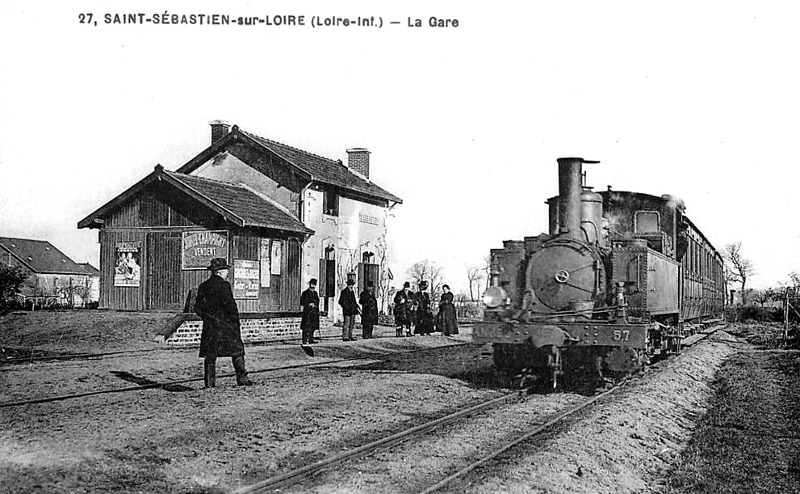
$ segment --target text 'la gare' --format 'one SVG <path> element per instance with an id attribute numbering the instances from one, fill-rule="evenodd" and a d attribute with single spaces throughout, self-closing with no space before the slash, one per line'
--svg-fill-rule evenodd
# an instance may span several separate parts
<path id="1" fill-rule="evenodd" d="M 459 22 L 458 19 L 449 19 L 433 17 L 428 18 L 428 27 L 452 27 L 454 28 L 459 26 Z M 423 27 L 422 20 L 417 18 L 415 19 L 408 17 L 407 23 L 408 27 Z"/>

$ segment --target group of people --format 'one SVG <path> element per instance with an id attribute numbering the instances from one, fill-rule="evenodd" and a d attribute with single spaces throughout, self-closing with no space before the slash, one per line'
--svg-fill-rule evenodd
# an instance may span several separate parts
<path id="1" fill-rule="evenodd" d="M 362 333 L 362 339 L 374 339 L 373 330 L 378 321 L 378 305 L 373 281 L 368 283 L 357 299 L 353 288 L 355 283 L 352 279 L 348 279 L 345 287 L 341 292 L 338 303 L 342 308 L 343 316 L 342 341 L 354 341 L 353 331 L 356 316 L 361 315 Z M 301 295 L 300 303 L 302 310 L 301 327 L 303 344 L 312 344 L 317 342 L 313 337 L 315 331 L 319 330 L 319 296 L 316 291 L 317 280 L 313 277 L 309 282 L 308 288 Z"/>
<path id="2" fill-rule="evenodd" d="M 395 294 L 394 301 L 394 314 L 397 337 L 412 336 L 411 328 L 414 324 L 414 334 L 429 335 L 435 331 L 440 331 L 447 337 L 458 333 L 458 327 L 455 307 L 453 302 L 454 298 L 447 284 L 442 285 L 442 292 L 437 314 L 434 318 L 430 295 L 427 291 L 429 282 L 423 280 L 419 284 L 419 292 L 415 293 L 410 290 L 410 282 L 405 282 L 402 289 Z"/>
<path id="3" fill-rule="evenodd" d="M 411 326 L 414 325 L 414 334 L 429 335 L 436 331 L 440 331 L 446 336 L 458 334 L 457 317 L 452 294 L 448 285 L 443 285 L 438 314 L 434 318 L 428 286 L 428 282 L 423 280 L 419 285 L 419 293 L 410 292 L 410 282 L 405 282 L 402 289 L 394 295 L 394 312 L 397 337 L 412 336 Z M 338 303 L 343 309 L 342 341 L 354 341 L 353 332 L 356 316 L 361 315 L 362 339 L 372 339 L 374 327 L 378 322 L 378 305 L 373 281 L 368 282 L 363 292 L 356 298 L 353 279 L 349 279 L 339 297 Z M 300 303 L 302 310 L 301 328 L 303 344 L 317 343 L 312 336 L 319 328 L 319 297 L 316 291 L 317 280 L 312 278 L 307 289 L 302 293 Z"/>
<path id="4" fill-rule="evenodd" d="M 202 318 L 203 322 L 199 356 L 204 359 L 204 378 L 205 388 L 214 388 L 216 383 L 216 358 L 221 357 L 231 357 L 238 386 L 252 385 L 245 367 L 244 346 L 241 338 L 239 314 L 230 283 L 227 279 L 230 266 L 224 258 L 213 258 L 207 269 L 211 271 L 211 276 L 198 287 L 193 310 Z M 410 282 L 405 282 L 402 289 L 394 297 L 396 336 L 411 336 L 411 327 L 413 323 L 415 334 L 428 335 L 435 331 L 441 331 L 446 337 L 458 333 L 453 296 L 448 285 L 444 285 L 437 315 L 433 316 L 427 281 L 420 281 L 418 293 L 410 292 Z M 354 341 L 353 332 L 356 316 L 361 315 L 362 339 L 373 339 L 373 330 L 378 321 L 378 306 L 373 282 L 369 282 L 356 300 L 353 280 L 348 279 L 338 301 L 342 309 L 344 318 L 342 332 L 342 341 Z M 303 344 L 317 343 L 313 336 L 319 328 L 319 296 L 316 291 L 317 280 L 312 277 L 300 300 L 302 311 L 301 327 Z"/>

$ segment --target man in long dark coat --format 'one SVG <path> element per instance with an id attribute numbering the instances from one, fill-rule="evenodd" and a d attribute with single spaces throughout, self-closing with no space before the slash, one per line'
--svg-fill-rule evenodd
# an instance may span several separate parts
<path id="1" fill-rule="evenodd" d="M 320 298 L 316 291 L 317 281 L 314 277 L 309 282 L 308 289 L 302 292 L 300 300 L 300 304 L 302 308 L 302 317 L 301 321 L 302 339 L 303 344 L 307 343 L 312 344 L 316 343 L 313 337 L 315 331 L 319 330 L 319 304 Z"/>
<path id="2" fill-rule="evenodd" d="M 415 334 L 430 335 L 433 331 L 433 313 L 432 313 L 430 296 L 427 292 L 428 282 L 423 280 L 419 284 L 420 291 L 416 294 L 417 311 L 415 329 Z"/>
<path id="3" fill-rule="evenodd" d="M 369 339 L 373 338 L 373 330 L 374 326 L 378 321 L 378 305 L 377 300 L 374 294 L 374 283 L 369 281 L 364 291 L 360 294 L 359 301 L 362 308 L 362 314 L 361 318 L 362 328 L 362 337 L 365 339 Z"/>
<path id="4" fill-rule="evenodd" d="M 226 280 L 230 267 L 224 258 L 213 258 L 208 268 L 213 274 L 198 287 L 194 310 L 203 320 L 203 325 L 199 356 L 204 358 L 204 376 L 206 389 L 215 387 L 215 367 L 217 357 L 231 357 L 236 374 L 237 384 L 243 386 L 254 384 L 249 378 L 245 366 L 245 353 L 240 331 L 239 313 L 233 295 L 230 283 Z"/>
<path id="5" fill-rule="evenodd" d="M 411 336 L 411 324 L 413 316 L 414 295 L 410 290 L 410 282 L 404 282 L 403 289 L 396 293 L 394 299 L 394 314 L 396 329 L 396 337 L 402 337 L 404 327 L 406 330 L 406 336 Z"/>
<path id="6" fill-rule="evenodd" d="M 343 341 L 355 341 L 353 334 L 353 329 L 355 322 L 355 316 L 359 314 L 360 309 L 356 300 L 353 288 L 354 282 L 352 279 L 347 279 L 345 290 L 342 290 L 338 303 L 342 307 L 343 313 L 343 320 L 342 337 Z"/>

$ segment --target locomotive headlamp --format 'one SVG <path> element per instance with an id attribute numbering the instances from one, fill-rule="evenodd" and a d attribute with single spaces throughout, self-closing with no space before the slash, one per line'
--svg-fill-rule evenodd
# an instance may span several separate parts
<path id="1" fill-rule="evenodd" d="M 483 298 L 483 302 L 485 306 L 492 309 L 501 306 L 505 301 L 507 297 L 506 291 L 499 287 L 495 286 L 490 286 L 484 293 Z"/>

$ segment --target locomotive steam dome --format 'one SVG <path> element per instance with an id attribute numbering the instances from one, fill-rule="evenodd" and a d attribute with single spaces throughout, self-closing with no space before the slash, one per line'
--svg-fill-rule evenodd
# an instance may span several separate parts
<path id="1" fill-rule="evenodd" d="M 549 243 L 532 255 L 528 263 L 526 276 L 528 288 L 532 290 L 537 303 L 552 311 L 568 310 L 574 303 L 591 301 L 602 293 L 602 281 L 605 277 L 603 264 L 594 250 L 578 242 L 566 239 Z"/>

